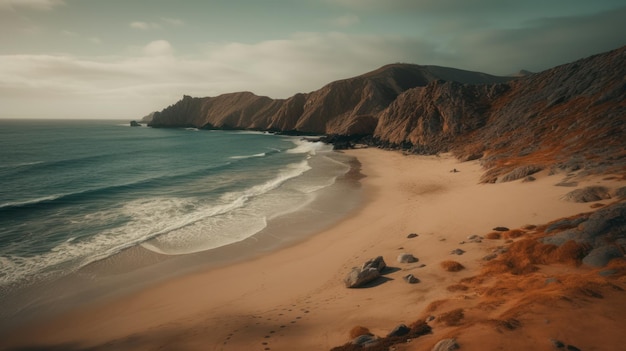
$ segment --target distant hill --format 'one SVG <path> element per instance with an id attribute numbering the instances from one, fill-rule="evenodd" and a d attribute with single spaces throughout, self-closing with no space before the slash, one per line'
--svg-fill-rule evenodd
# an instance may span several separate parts
<path id="1" fill-rule="evenodd" d="M 150 125 L 154 127 L 186 127 L 232 129 L 252 129 L 324 134 L 359 135 L 372 134 L 377 126 L 378 114 L 382 111 L 403 92 L 412 88 L 425 86 L 434 81 L 440 80 L 453 81 L 466 84 L 479 84 L 505 82 L 512 78 L 498 77 L 486 74 L 436 66 L 423 66 L 408 64 L 391 64 L 359 76 L 330 83 L 318 90 L 305 94 L 297 94 L 287 99 L 276 100 L 246 92 L 226 94 L 215 97 L 193 98 L 185 95 L 182 100 L 160 112 L 153 113 Z"/>
<path id="2" fill-rule="evenodd" d="M 626 46 L 609 52 L 593 56 L 537 73 L 524 72 L 516 77 L 502 77 L 444 67 L 406 64 L 391 64 L 359 76 L 330 83 L 318 90 L 278 100 L 243 92 L 203 98 L 185 97 L 174 105 L 153 114 L 149 125 L 156 127 L 188 127 L 230 129 L 248 129 L 300 133 L 327 134 L 330 140 L 346 145 L 356 141 L 380 147 L 405 150 L 409 152 L 428 154 L 451 151 L 462 160 L 480 159 L 486 170 L 483 181 L 513 180 L 541 169 L 550 168 L 555 172 L 582 169 L 592 172 L 625 172 L 626 165 Z"/>

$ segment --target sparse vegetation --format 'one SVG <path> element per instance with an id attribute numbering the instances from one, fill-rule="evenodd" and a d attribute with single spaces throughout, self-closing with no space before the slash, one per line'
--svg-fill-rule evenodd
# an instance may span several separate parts
<path id="1" fill-rule="evenodd" d="M 451 272 L 457 272 L 463 270 L 465 267 L 461 264 L 458 262 L 450 260 L 446 260 L 446 261 L 441 262 L 441 267 L 445 269 L 446 271 Z"/>

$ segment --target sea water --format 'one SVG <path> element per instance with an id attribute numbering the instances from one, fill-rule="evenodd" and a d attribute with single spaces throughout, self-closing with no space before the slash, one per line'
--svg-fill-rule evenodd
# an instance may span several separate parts
<path id="1" fill-rule="evenodd" d="M 349 159 L 332 152 L 330 146 L 293 137 L 246 131 L 213 131 L 192 129 L 156 129 L 145 127 L 132 127 L 121 121 L 31 120 L 0 120 L 0 298 L 14 298 L 23 290 L 28 290 L 32 299 L 37 301 L 38 289 L 27 288 L 60 280 L 90 266 L 110 259 L 129 249 L 143 250 L 157 256 L 184 256 L 214 250 L 252 238 L 284 218 L 294 218 L 314 208 L 319 217 L 327 215 L 316 201 L 329 196 L 328 192 L 349 169 Z M 7 307 L 0 304 L 0 316 L 12 316 Z M 335 215 L 348 209 L 326 206 Z M 33 304 L 21 298 L 22 305 Z M 299 222 L 287 221 L 290 225 L 297 226 Z"/>

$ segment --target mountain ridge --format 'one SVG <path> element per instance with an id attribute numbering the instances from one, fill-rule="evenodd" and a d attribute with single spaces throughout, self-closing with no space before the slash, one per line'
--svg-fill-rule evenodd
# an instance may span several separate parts
<path id="1" fill-rule="evenodd" d="M 461 160 L 479 159 L 486 170 L 482 182 L 518 179 L 506 174 L 529 175 L 532 171 L 520 172 L 519 167 L 534 171 L 550 168 L 553 172 L 586 169 L 590 172 L 623 172 L 626 166 L 626 153 L 623 140 L 626 132 L 626 46 L 535 73 L 516 77 L 502 77 L 445 67 L 395 63 L 384 66 L 362 75 L 332 82 L 313 92 L 296 94 L 288 99 L 273 99 L 248 92 L 225 94 L 216 97 L 196 98 L 185 96 L 178 102 L 159 112 L 155 112 L 149 125 L 156 127 L 192 127 L 214 129 L 248 129 L 303 134 L 324 134 L 330 142 L 347 147 L 356 142 L 392 149 L 402 149 L 410 153 L 431 154 L 450 151 Z"/>

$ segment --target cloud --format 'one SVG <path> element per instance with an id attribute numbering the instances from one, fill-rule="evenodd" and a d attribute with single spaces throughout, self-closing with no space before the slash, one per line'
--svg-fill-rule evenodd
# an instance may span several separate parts
<path id="1" fill-rule="evenodd" d="M 1 117 L 9 117 L 18 113 L 35 117 L 53 111 L 62 111 L 64 117 L 112 117 L 137 118 L 151 111 L 163 108 L 175 102 L 184 94 L 195 96 L 215 96 L 223 93 L 246 90 L 276 98 L 286 98 L 296 93 L 315 90 L 332 81 L 358 75 L 392 62 L 442 65 L 497 74 L 512 73 L 522 68 L 539 71 L 586 56 L 626 45 L 622 33 L 626 33 L 626 7 L 586 16 L 554 17 L 528 21 L 515 28 L 501 29 L 474 27 L 462 24 L 448 33 L 445 41 L 435 36 L 359 35 L 336 32 L 323 33 L 313 32 L 296 33 L 285 38 L 247 43 L 238 42 L 206 43 L 199 53 L 181 55 L 174 41 L 156 40 L 128 50 L 126 56 L 86 57 L 55 55 L 0 55 L 0 104 L 3 108 Z"/>
<path id="2" fill-rule="evenodd" d="M 356 24 L 360 22 L 360 18 L 357 16 L 353 14 L 347 14 L 342 16 L 332 19 L 331 24 L 338 27 L 345 28 L 349 27 Z"/>
<path id="3" fill-rule="evenodd" d="M 626 17 L 626 6 L 618 9 L 585 16 L 579 16 L 544 18 L 524 23 L 523 27 L 503 30 L 486 29 L 467 31 L 460 34 L 451 40 L 449 46 L 453 48 L 458 61 L 461 57 L 465 58 L 466 68 L 483 70 L 498 74 L 507 74 L 522 68 L 538 71 L 594 54 L 626 45 L 626 40 L 623 35 L 626 31 L 626 22 L 622 19 Z"/>
<path id="4" fill-rule="evenodd" d="M 158 40 L 148 43 L 143 49 L 143 53 L 149 56 L 171 56 L 173 53 L 173 49 L 171 45 L 168 41 L 164 40 Z"/>
<path id="5" fill-rule="evenodd" d="M 160 25 L 156 23 L 148 22 L 137 21 L 133 21 L 128 25 L 132 28 L 142 30 L 147 30 L 160 28 Z"/>
<path id="6" fill-rule="evenodd" d="M 7 9 L 14 10 L 18 8 L 26 8 L 38 10 L 50 10 L 57 6 L 65 5 L 65 2 L 62 0 L 0 0 L 0 10 Z"/>

